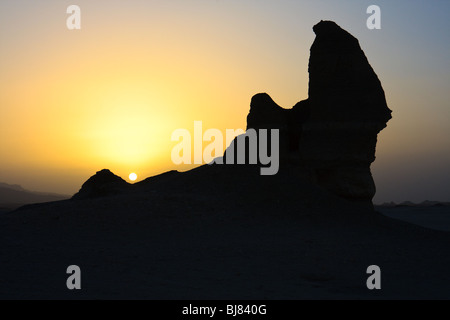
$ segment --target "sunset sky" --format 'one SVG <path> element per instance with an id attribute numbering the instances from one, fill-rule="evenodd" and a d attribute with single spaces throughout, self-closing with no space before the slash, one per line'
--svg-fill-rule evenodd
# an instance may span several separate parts
<path id="1" fill-rule="evenodd" d="M 250 100 L 255 93 L 266 92 L 282 107 L 289 108 L 299 101 L 307 98 L 309 49 L 314 39 L 313 26 L 321 20 L 332 20 L 357 38 L 382 83 L 393 118 L 379 136 L 376 157 L 372 170 L 378 192 L 373 202 L 438 200 L 450 201 L 450 46 L 450 1 L 356 1 L 302 1 L 228 0 L 130 1 L 95 0 L 47 1 L 1 0 L 0 9 L 0 182 L 19 184 L 27 189 L 72 194 L 79 190 L 83 182 L 97 171 L 106 168 L 125 178 L 135 171 L 140 179 L 172 169 L 187 170 L 171 163 L 171 151 L 176 143 L 171 141 L 171 133 L 178 128 L 193 130 L 194 120 L 203 120 L 203 129 L 245 129 Z M 75 3 L 81 7 L 81 30 L 68 30 L 66 7 Z M 366 8 L 372 4 L 381 6 L 381 30 L 368 30 Z"/>

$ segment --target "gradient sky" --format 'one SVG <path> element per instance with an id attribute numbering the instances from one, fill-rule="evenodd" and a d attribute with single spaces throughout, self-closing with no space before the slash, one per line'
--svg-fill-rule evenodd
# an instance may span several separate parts
<path id="1" fill-rule="evenodd" d="M 307 97 L 309 49 L 314 39 L 313 25 L 322 20 L 332 20 L 359 39 L 361 46 L 382 83 L 393 118 L 379 136 L 375 161 L 371 168 L 378 190 L 373 202 L 397 201 L 450 200 L 450 59 L 450 1 L 335 1 L 194 0 L 172 1 L 99 1 L 43 1 L 1 0 L 0 9 L 0 182 L 20 184 L 27 189 L 73 194 L 86 179 L 100 169 L 108 168 L 125 179 L 130 172 L 136 172 L 141 179 L 170 169 L 186 170 L 173 164 L 170 157 L 172 147 L 171 134 L 177 128 L 193 129 L 193 120 L 203 120 L 203 129 L 245 128 L 250 99 L 255 93 L 266 92 L 280 105 L 286 108 Z M 81 6 L 81 30 L 66 29 L 66 9 L 71 3 Z M 366 8 L 372 4 L 381 6 L 381 30 L 368 30 Z"/>

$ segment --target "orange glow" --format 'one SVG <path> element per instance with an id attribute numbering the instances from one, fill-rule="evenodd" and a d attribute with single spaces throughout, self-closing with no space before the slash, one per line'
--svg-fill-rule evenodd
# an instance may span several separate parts
<path id="1" fill-rule="evenodd" d="M 404 158 L 419 159 L 432 154 L 434 159 L 448 159 L 449 115 L 448 100 L 447 43 L 440 41 L 445 25 L 436 28 L 435 20 L 446 24 L 445 13 L 449 10 L 440 10 L 435 6 L 420 5 L 414 18 L 404 14 L 402 5 L 383 4 L 392 16 L 407 17 L 400 28 L 387 24 L 378 32 L 368 30 L 364 19 L 365 9 L 349 3 L 297 1 L 137 1 L 119 2 L 78 0 L 81 11 L 81 30 L 67 30 L 66 25 L 66 6 L 59 1 L 19 1 L 5 0 L 0 2 L 0 182 L 18 183 L 30 189 L 75 193 L 83 182 L 97 171 L 106 168 L 125 179 L 134 169 L 143 178 L 169 170 L 187 170 L 194 165 L 175 166 L 171 160 L 171 150 L 176 143 L 171 141 L 171 133 L 180 127 L 190 130 L 193 136 L 193 121 L 202 120 L 204 129 L 245 129 L 250 100 L 255 93 L 266 92 L 282 107 L 288 108 L 307 97 L 309 49 L 315 37 L 311 27 L 322 19 L 331 19 L 356 36 L 385 89 L 388 105 L 393 111 L 393 118 L 379 137 L 373 174 L 381 193 L 384 186 L 395 185 L 401 178 L 388 173 L 405 164 Z M 422 20 L 427 13 L 433 17 L 432 24 Z M 439 20 L 430 13 L 442 15 Z"/>
<path id="2" fill-rule="evenodd" d="M 171 150 L 175 143 L 169 140 L 174 129 L 185 128 L 192 131 L 195 119 L 203 121 L 204 128 L 217 128 L 225 132 L 226 128 L 245 128 L 245 120 L 251 96 L 270 87 L 274 90 L 283 86 L 258 86 L 262 74 L 254 60 L 246 69 L 241 68 L 249 61 L 251 53 L 242 48 L 237 55 L 236 47 L 216 46 L 204 41 L 192 41 L 195 33 L 181 38 L 177 24 L 164 30 L 165 36 L 153 37 L 155 30 L 141 30 L 133 28 L 132 23 L 122 28 L 107 29 L 104 24 L 88 30 L 72 31 L 64 30 L 64 25 L 46 36 L 47 41 L 44 47 L 30 41 L 22 43 L 20 59 L 12 54 L 3 69 L 0 84 L 4 89 L 1 98 L 6 109 L 1 118 L 1 134 L 10 138 L 1 140 L 1 149 L 15 156 L 1 157 L 0 164 L 12 168 L 11 177 L 17 177 L 17 171 L 32 167 L 49 172 L 49 179 L 62 179 L 51 175 L 54 170 L 83 172 L 78 180 L 64 182 L 66 192 L 70 193 L 76 191 L 83 179 L 103 168 L 108 168 L 118 175 L 126 177 L 132 168 L 137 168 L 146 177 L 169 169 L 186 170 L 195 165 L 176 166 L 170 161 Z M 297 94 L 290 97 L 290 106 L 300 99 Z M 189 27 L 194 32 L 205 33 L 194 24 Z"/>

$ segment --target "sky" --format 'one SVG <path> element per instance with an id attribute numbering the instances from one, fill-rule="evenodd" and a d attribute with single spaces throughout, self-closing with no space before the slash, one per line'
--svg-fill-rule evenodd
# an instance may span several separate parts
<path id="1" fill-rule="evenodd" d="M 266 92 L 282 107 L 288 108 L 307 98 L 309 49 L 314 39 L 313 26 L 321 20 L 332 20 L 356 37 L 382 83 L 393 118 L 379 135 L 372 171 L 377 188 L 374 203 L 433 200 L 450 201 L 450 59 L 450 0 L 423 1 L 411 0 L 379 1 L 219 0 L 128 1 L 98 0 L 45 1 L 1 0 L 0 8 L 0 182 L 19 184 L 31 190 L 72 194 L 79 190 L 83 182 L 97 171 L 107 168 L 124 178 L 136 171 L 139 180 L 169 170 L 185 170 L 193 166 L 173 164 L 170 151 L 177 143 L 170 140 L 173 130 L 184 128 L 193 132 L 194 121 L 201 120 L 204 129 L 245 129 L 250 100 L 255 93 Z M 66 8 L 74 3 L 81 8 L 81 30 L 68 30 Z M 369 30 L 366 25 L 368 6 L 373 4 L 381 7 L 381 30 Z"/>

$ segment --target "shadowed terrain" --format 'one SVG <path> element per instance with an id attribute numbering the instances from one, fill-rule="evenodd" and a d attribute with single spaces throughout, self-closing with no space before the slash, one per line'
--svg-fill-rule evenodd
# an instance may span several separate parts
<path id="1" fill-rule="evenodd" d="M 137 187 L 135 192 L 92 199 L 59 202 L 26 208 L 0 218 L 2 263 L 0 298 L 123 298 L 178 299 L 288 299 L 335 298 L 449 298 L 450 278 L 448 273 L 450 234 L 427 229 L 391 219 L 297 181 L 289 171 L 272 177 L 264 177 L 256 182 L 245 167 L 199 167 L 187 173 L 171 173 Z M 72 264 L 79 265 L 82 271 L 82 290 L 75 292 L 67 290 L 65 269 Z M 380 266 L 382 273 L 382 291 L 369 291 L 366 287 L 367 267 L 373 264 Z"/>

